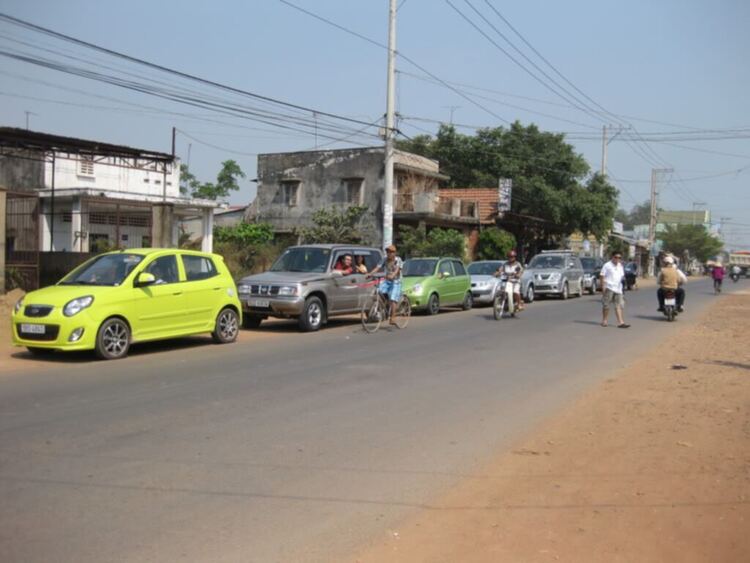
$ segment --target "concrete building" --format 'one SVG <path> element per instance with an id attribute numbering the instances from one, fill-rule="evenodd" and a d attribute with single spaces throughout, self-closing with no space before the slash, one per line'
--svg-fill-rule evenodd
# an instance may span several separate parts
<path id="1" fill-rule="evenodd" d="M 258 186 L 257 197 L 247 210 L 246 220 L 270 223 L 277 233 L 293 233 L 297 228 L 313 226 L 312 218 L 315 211 L 322 208 L 364 206 L 368 209 L 360 229 L 370 244 L 381 245 L 383 240 L 384 148 L 353 148 L 346 149 L 267 154 L 258 155 Z M 438 162 L 410 153 L 396 151 L 394 169 L 394 231 L 397 235 L 399 225 L 454 228 L 462 232 L 469 243 L 472 232 L 479 228 L 478 204 L 475 200 L 443 197 L 438 182 L 449 179 L 440 173 Z"/>
<path id="2" fill-rule="evenodd" d="M 40 252 L 93 253 L 111 249 L 156 246 L 168 247 L 177 245 L 179 217 L 186 215 L 200 216 L 203 250 L 211 251 L 215 202 L 181 197 L 179 190 L 179 162 L 172 154 L 18 129 L 0 127 L 0 186 L 6 190 L 6 210 L 0 219 L 5 237 L 6 267 L 38 270 Z"/>

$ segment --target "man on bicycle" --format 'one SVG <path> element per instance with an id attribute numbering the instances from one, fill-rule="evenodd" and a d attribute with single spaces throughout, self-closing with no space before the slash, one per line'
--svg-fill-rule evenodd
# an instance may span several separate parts
<path id="1" fill-rule="evenodd" d="M 505 277 L 508 283 L 512 284 L 513 297 L 514 303 L 519 312 L 524 309 L 523 302 L 521 298 L 521 279 L 524 269 L 522 265 L 517 260 L 517 253 L 512 249 L 508 254 L 508 259 L 498 270 L 495 275 Z"/>
<path id="2" fill-rule="evenodd" d="M 380 264 L 370 272 L 370 275 L 381 272 L 385 273 L 385 279 L 381 284 L 379 288 L 380 293 L 388 296 L 390 304 L 390 324 L 394 325 L 396 313 L 397 305 L 401 297 L 402 262 L 401 258 L 396 255 L 396 248 L 393 244 L 386 248 L 386 256 Z"/>

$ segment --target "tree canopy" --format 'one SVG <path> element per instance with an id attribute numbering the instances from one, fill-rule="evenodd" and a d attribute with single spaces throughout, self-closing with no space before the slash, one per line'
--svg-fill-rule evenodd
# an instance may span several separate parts
<path id="1" fill-rule="evenodd" d="M 210 182 L 202 183 L 191 173 L 185 164 L 180 164 L 180 192 L 192 197 L 212 200 L 227 199 L 230 193 L 239 190 L 238 179 L 247 177 L 235 160 L 231 160 L 222 161 L 222 167 L 217 175 L 217 179 L 215 183 Z"/>
<path id="2" fill-rule="evenodd" d="M 683 225 L 667 226 L 665 231 L 658 234 L 658 238 L 663 241 L 663 249 L 681 258 L 687 250 L 692 257 L 704 262 L 714 257 L 723 249 L 723 244 L 719 239 L 708 233 L 704 226 L 700 225 L 696 225 L 682 224 Z"/>
<path id="3" fill-rule="evenodd" d="M 401 224 L 398 235 L 398 246 L 400 254 L 408 258 L 419 257 L 431 257 L 448 256 L 463 259 L 465 252 L 465 244 L 464 237 L 459 231 L 452 229 L 433 228 L 428 232 L 424 225 L 416 227 Z"/>
<path id="4" fill-rule="evenodd" d="M 602 238 L 609 232 L 615 214 L 618 191 L 600 174 L 589 175 L 590 168 L 582 156 L 564 140 L 564 135 L 540 131 L 535 125 L 524 126 L 515 121 L 508 129 L 503 127 L 480 129 L 473 135 L 458 134 L 453 126 L 442 125 L 436 136 L 420 135 L 410 141 L 400 141 L 397 148 L 439 160 L 443 172 L 451 177 L 449 183 L 450 187 L 496 187 L 500 178 L 510 178 L 513 182 L 513 193 L 510 212 L 506 214 L 503 227 L 513 233 L 520 244 L 538 247 L 554 246 L 559 239 L 576 231 Z"/>
<path id="5" fill-rule="evenodd" d="M 327 243 L 360 244 L 366 241 L 359 229 L 359 224 L 368 207 L 352 206 L 342 210 L 334 208 L 328 209 L 320 209 L 314 212 L 312 219 L 314 226 L 298 229 L 296 233 L 304 244 Z"/>

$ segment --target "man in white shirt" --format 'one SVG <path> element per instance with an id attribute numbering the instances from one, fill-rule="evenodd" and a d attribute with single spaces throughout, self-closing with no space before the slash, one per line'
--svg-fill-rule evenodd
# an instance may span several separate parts
<path id="1" fill-rule="evenodd" d="M 603 292 L 602 302 L 603 308 L 602 321 L 601 325 L 605 328 L 608 324 L 608 318 L 610 305 L 614 303 L 616 317 L 618 322 L 618 328 L 628 328 L 630 325 L 624 322 L 623 315 L 624 300 L 623 291 L 623 279 L 625 275 L 624 269 L 621 262 L 622 256 L 620 252 L 613 252 L 611 256 L 611 260 L 603 266 L 600 275 Z"/>

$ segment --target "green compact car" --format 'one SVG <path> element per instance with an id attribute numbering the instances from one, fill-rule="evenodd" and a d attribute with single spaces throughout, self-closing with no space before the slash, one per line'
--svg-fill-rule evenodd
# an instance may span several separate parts
<path id="1" fill-rule="evenodd" d="M 228 343 L 236 340 L 241 322 L 241 306 L 234 282 L 221 256 L 207 253 L 169 249 L 130 249 L 98 255 L 75 269 L 55 285 L 31 292 L 16 303 L 12 314 L 13 344 L 23 346 L 36 355 L 56 351 L 94 350 L 101 359 L 116 359 L 125 357 L 132 343 L 149 341 L 210 332 L 217 343 Z"/>
<path id="2" fill-rule="evenodd" d="M 437 314 L 442 306 L 460 306 L 467 310 L 471 308 L 473 304 L 470 278 L 463 263 L 458 258 L 414 258 L 404 262 L 402 274 L 402 291 L 409 298 L 413 309 L 424 309 L 431 315 Z"/>

